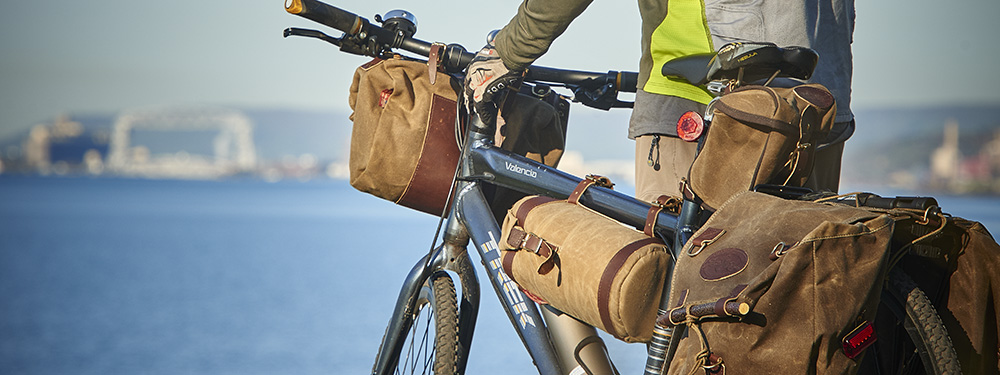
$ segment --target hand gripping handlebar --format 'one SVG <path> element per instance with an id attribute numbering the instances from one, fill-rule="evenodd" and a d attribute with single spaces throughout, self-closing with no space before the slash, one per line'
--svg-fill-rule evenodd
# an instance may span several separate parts
<path id="1" fill-rule="evenodd" d="M 401 32 L 387 29 L 373 24 L 366 19 L 355 14 L 316 0 L 286 0 L 284 5 L 287 12 L 336 29 L 345 33 L 342 38 L 332 38 L 318 31 L 291 28 L 285 30 L 285 35 L 298 35 L 318 38 L 340 46 L 342 51 L 351 53 L 383 58 L 390 54 L 392 49 L 400 49 L 426 57 L 430 55 L 432 44 L 409 36 Z M 639 73 L 610 71 L 605 73 L 579 71 L 533 66 L 528 68 L 525 74 L 525 80 L 531 82 L 563 84 L 574 90 L 578 100 L 589 106 L 602 109 L 608 109 L 612 107 L 628 107 L 631 103 L 616 101 L 617 92 L 635 92 Z M 450 72 L 460 72 L 470 63 L 475 55 L 459 45 L 454 44 L 446 46 L 439 54 L 440 65 Z"/>

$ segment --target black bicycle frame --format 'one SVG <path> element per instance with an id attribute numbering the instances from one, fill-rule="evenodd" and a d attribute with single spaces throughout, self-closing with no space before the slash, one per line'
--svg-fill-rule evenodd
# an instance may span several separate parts
<path id="1" fill-rule="evenodd" d="M 461 170 L 456 181 L 454 197 L 442 245 L 415 265 L 406 279 L 373 370 L 373 374 L 385 374 L 395 367 L 403 344 L 402 340 L 412 323 L 412 313 L 419 290 L 427 279 L 437 271 L 452 271 L 459 275 L 463 290 L 459 324 L 460 340 L 459 372 L 464 373 L 478 309 L 479 284 L 465 248 L 471 239 L 487 270 L 488 277 L 510 320 L 541 374 L 563 374 L 537 305 L 525 296 L 514 282 L 502 271 L 498 241 L 501 236 L 501 230 L 482 191 L 482 184 L 486 183 L 513 189 L 529 194 L 545 195 L 562 199 L 570 195 L 581 179 L 543 164 L 493 146 L 493 127 L 482 123 L 477 116 L 472 116 L 463 154 Z M 592 186 L 580 198 L 581 204 L 628 225 L 642 228 L 651 205 L 608 188 Z M 654 231 L 669 244 L 673 243 L 678 220 L 674 215 L 661 210 Z M 663 295 L 667 295 L 670 287 L 667 283 Z"/>

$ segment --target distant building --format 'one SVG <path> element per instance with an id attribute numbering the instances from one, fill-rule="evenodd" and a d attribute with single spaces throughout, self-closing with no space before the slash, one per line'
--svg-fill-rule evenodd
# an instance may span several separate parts
<path id="1" fill-rule="evenodd" d="M 69 115 L 60 115 L 50 124 L 38 124 L 32 128 L 27 138 L 22 144 L 22 155 L 24 164 L 31 170 L 44 174 L 64 174 L 84 171 L 90 173 L 99 173 L 103 168 L 102 155 L 106 155 L 108 148 L 108 142 L 107 133 L 86 128 L 79 122 L 73 120 Z"/>
<path id="2" fill-rule="evenodd" d="M 205 108 L 141 110 L 128 111 L 119 115 L 112 128 L 107 164 L 108 170 L 121 175 L 164 178 L 215 178 L 237 174 L 255 173 L 257 165 L 257 158 L 253 137 L 253 126 L 249 118 L 237 111 Z M 155 135 L 146 138 L 144 143 L 137 139 L 136 132 L 149 132 Z M 184 138 L 174 139 L 170 142 L 162 141 L 180 133 Z M 193 151 L 200 143 L 205 150 Z"/>
<path id="3" fill-rule="evenodd" d="M 931 166 L 931 179 L 930 184 L 936 188 L 945 188 L 958 179 L 961 156 L 959 148 L 959 124 L 952 119 L 944 126 L 944 131 L 943 144 L 932 153 L 930 162 Z"/>
<path id="4" fill-rule="evenodd" d="M 954 121 L 950 121 L 945 125 L 942 145 L 933 151 L 930 160 L 930 176 L 926 186 L 933 190 L 938 190 L 961 194 L 970 193 L 978 193 L 1000 194 L 1000 129 L 994 132 L 993 138 L 984 145 L 980 150 L 971 152 L 968 157 L 962 155 L 959 145 L 959 124 Z"/>

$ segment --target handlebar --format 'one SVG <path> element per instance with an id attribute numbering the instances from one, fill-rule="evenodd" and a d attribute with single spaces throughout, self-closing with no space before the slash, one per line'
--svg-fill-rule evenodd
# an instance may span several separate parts
<path id="1" fill-rule="evenodd" d="M 316 0 L 285 0 L 285 8 L 287 12 L 333 28 L 344 32 L 344 36 L 338 39 L 330 37 L 318 31 L 290 28 L 285 30 L 285 36 L 296 35 L 318 38 L 339 46 L 342 51 L 355 54 L 384 58 L 391 56 L 391 49 L 401 49 L 425 57 L 430 55 L 432 44 L 412 37 L 399 30 L 394 31 L 373 24 L 366 19 L 355 14 Z M 631 107 L 631 103 L 617 101 L 617 92 L 636 92 L 638 73 L 611 71 L 604 73 L 558 69 L 532 65 L 527 68 L 524 79 L 529 82 L 563 85 L 575 92 L 577 101 L 589 106 L 606 110 L 613 107 Z M 439 55 L 440 66 L 453 73 L 463 71 L 476 55 L 457 44 L 446 45 Z"/>
<path id="2" fill-rule="evenodd" d="M 356 34 L 361 31 L 364 23 L 367 23 L 365 19 L 357 15 L 315 0 L 285 0 L 285 8 L 288 13 L 294 14 L 325 25 L 349 34 Z"/>

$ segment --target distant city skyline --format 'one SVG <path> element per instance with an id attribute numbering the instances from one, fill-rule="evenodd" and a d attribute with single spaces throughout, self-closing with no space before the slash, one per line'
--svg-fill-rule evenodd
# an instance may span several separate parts
<path id="1" fill-rule="evenodd" d="M 5 137 L 66 113 L 114 113 L 139 107 L 206 104 L 247 108 L 290 108 L 347 110 L 347 92 L 353 70 L 367 59 L 340 53 L 336 48 L 314 40 L 282 40 L 280 31 L 288 26 L 318 28 L 336 36 L 340 33 L 283 12 L 282 1 L 148 2 L 104 1 L 95 3 L 62 0 L 36 3 L 11 2 L 0 16 L 0 137 Z M 964 103 L 1000 103 L 1000 77 L 988 71 L 1000 57 L 991 39 L 1000 33 L 1000 24 L 991 19 L 1000 13 L 1000 2 L 993 0 L 962 0 L 943 4 L 926 0 L 857 2 L 853 108 L 916 106 Z M 596 0 L 538 63 L 542 65 L 584 70 L 633 70 L 637 69 L 639 24 L 636 4 Z M 487 31 L 504 26 L 520 1 L 395 1 L 347 2 L 330 0 L 332 4 L 368 18 L 398 7 L 415 12 L 419 21 L 417 36 L 426 40 L 461 43 L 471 50 L 481 47 Z"/>

